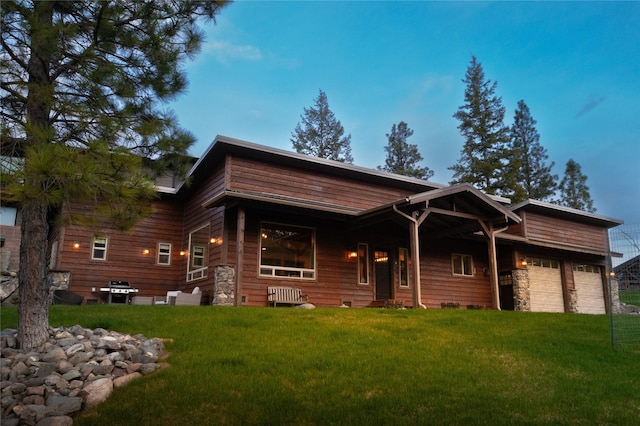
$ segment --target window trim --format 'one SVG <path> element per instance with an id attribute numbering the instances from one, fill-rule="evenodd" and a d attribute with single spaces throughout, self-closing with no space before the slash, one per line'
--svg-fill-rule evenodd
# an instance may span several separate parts
<path id="1" fill-rule="evenodd" d="M 260 228 L 258 250 L 258 276 L 264 278 L 290 279 L 311 281 L 317 279 L 317 245 L 316 228 L 312 227 L 283 223 L 265 220 L 260 222 Z M 264 229 L 267 224 L 274 228 L 282 227 L 289 228 L 297 228 L 311 231 L 311 238 L 313 257 L 313 263 L 312 268 L 305 268 L 281 266 L 262 264 L 263 242 Z"/>
<path id="2" fill-rule="evenodd" d="M 98 236 L 94 237 L 92 241 L 91 256 L 91 260 L 103 261 L 107 261 L 108 239 L 107 237 L 96 237 Z M 104 240 L 104 246 L 102 247 L 97 247 L 96 244 L 98 240 Z M 102 257 L 95 257 L 96 251 L 101 251 L 102 253 Z"/>
<path id="3" fill-rule="evenodd" d="M 472 255 L 457 253 L 452 253 L 451 258 L 451 267 L 452 275 L 460 277 L 473 277 L 475 274 L 475 268 Z M 460 268 L 459 268 L 461 272 L 456 272 L 456 263 L 455 265 L 456 256 L 458 256 L 460 260 Z M 465 264 L 466 264 L 465 259 L 469 259 L 469 264 L 471 269 L 468 274 L 464 272 L 466 271 Z"/>
<path id="4" fill-rule="evenodd" d="M 170 243 L 162 242 L 158 242 L 157 249 L 157 264 L 163 266 L 170 266 L 171 264 L 172 244 Z M 166 256 L 167 260 L 166 262 L 162 262 L 161 259 L 162 256 Z M 163 252 L 163 246 L 169 249 L 167 252 Z"/>

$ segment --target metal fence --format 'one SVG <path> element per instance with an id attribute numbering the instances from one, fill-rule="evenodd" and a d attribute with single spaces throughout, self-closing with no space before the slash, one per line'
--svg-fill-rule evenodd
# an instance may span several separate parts
<path id="1" fill-rule="evenodd" d="M 609 230 L 611 252 L 612 271 L 610 276 L 611 306 L 611 329 L 612 343 L 614 347 L 628 347 L 640 348 L 640 224 L 625 224 Z M 617 257 L 615 253 L 621 253 L 623 257 Z"/>

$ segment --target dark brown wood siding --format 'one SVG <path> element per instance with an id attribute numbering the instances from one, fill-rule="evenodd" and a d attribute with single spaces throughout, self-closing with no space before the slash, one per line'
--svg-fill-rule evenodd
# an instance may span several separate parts
<path id="1" fill-rule="evenodd" d="M 538 239 L 569 244 L 603 250 L 607 250 L 607 233 L 606 229 L 597 226 L 574 222 L 568 220 L 544 216 L 531 212 L 527 212 L 526 217 L 526 237 L 533 239 Z"/>
<path id="2" fill-rule="evenodd" d="M 234 156 L 231 162 L 228 189 L 263 192 L 272 194 L 297 197 L 327 203 L 356 208 L 367 209 L 400 199 L 411 194 L 404 190 L 331 176 L 307 170 L 268 164 Z"/>
<path id="3" fill-rule="evenodd" d="M 121 280 L 130 282 L 132 286 L 139 289 L 139 294 L 144 296 L 165 295 L 167 290 L 175 290 L 180 276 L 180 269 L 185 260 L 180 254 L 182 243 L 182 205 L 178 203 L 158 201 L 152 203 L 152 214 L 138 222 L 131 230 L 123 232 L 107 226 L 101 226 L 94 229 L 76 226 L 67 226 L 60 235 L 58 250 L 60 254 L 58 265 L 58 269 L 71 272 L 70 289 L 88 299 L 98 299 L 105 297 L 99 293 L 99 287 L 106 287 L 109 280 Z M 95 235 L 106 237 L 108 241 L 106 260 L 92 260 L 92 242 Z M 172 244 L 171 265 L 157 265 L 158 243 L 168 243 Z M 74 213 L 84 212 L 80 206 L 75 206 Z M 149 255 L 142 254 L 145 249 L 149 249 Z M 75 243 L 79 244 L 78 249 L 74 248 Z M 92 288 L 96 288 L 98 292 L 92 292 Z M 88 210 L 84 214 L 91 214 Z"/>
<path id="4" fill-rule="evenodd" d="M 242 275 L 242 294 L 246 299 L 246 305 L 255 306 L 267 306 L 267 286 L 290 286 L 302 289 L 304 294 L 309 295 L 310 302 L 318 306 L 339 306 L 346 301 L 353 307 L 368 307 L 375 299 L 375 275 L 373 271 L 373 253 L 376 248 L 383 248 L 389 250 L 392 273 L 393 298 L 404 301 L 407 306 L 411 305 L 412 287 L 399 287 L 397 264 L 398 248 L 408 248 L 408 231 L 394 225 L 368 229 L 350 230 L 347 223 L 288 214 L 252 208 L 246 208 L 244 267 Z M 259 245 L 260 226 L 263 221 L 310 227 L 315 230 L 316 240 L 316 276 L 314 280 L 268 277 L 260 276 L 258 271 L 260 249 Z M 370 279 L 367 285 L 358 284 L 358 268 L 357 261 L 348 258 L 348 252 L 355 249 L 358 243 L 369 244 L 369 253 Z M 227 218 L 229 226 L 229 263 L 234 265 L 236 231 L 235 221 Z M 230 210 L 229 216 L 235 216 L 235 210 Z"/>
<path id="5" fill-rule="evenodd" d="M 486 243 L 474 243 L 457 240 L 449 241 L 434 241 L 421 249 L 421 260 L 422 302 L 429 308 L 440 308 L 444 304 L 450 303 L 459 304 L 460 308 L 464 310 L 468 306 L 491 308 L 492 304 L 490 278 L 488 272 L 488 248 Z M 453 253 L 467 255 L 472 255 L 474 271 L 473 276 L 463 276 L 453 275 L 451 257 Z"/>
<path id="6" fill-rule="evenodd" d="M 186 251 L 189 247 L 189 234 L 194 231 L 204 226 L 210 225 L 210 237 L 215 238 L 215 242 L 209 245 L 207 264 L 209 268 L 208 277 L 186 283 L 187 265 L 186 261 L 181 272 L 182 274 L 183 289 L 190 291 L 193 287 L 198 286 L 207 294 L 213 294 L 215 276 L 214 271 L 215 266 L 220 264 L 223 257 L 222 253 L 226 246 L 224 232 L 224 207 L 203 209 L 203 204 L 225 189 L 225 173 L 224 164 L 222 160 L 210 173 L 207 178 L 189 188 L 189 197 L 184 210 L 184 233 L 182 244 Z"/>

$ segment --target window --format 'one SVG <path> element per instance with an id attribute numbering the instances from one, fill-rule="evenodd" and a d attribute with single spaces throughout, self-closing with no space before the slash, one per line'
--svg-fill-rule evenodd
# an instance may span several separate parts
<path id="1" fill-rule="evenodd" d="M 368 277 L 369 277 L 368 270 L 369 272 L 368 257 L 368 245 L 363 243 L 359 243 L 358 246 L 358 283 L 364 285 L 369 283 Z"/>
<path id="2" fill-rule="evenodd" d="M 502 272 L 499 274 L 498 281 L 500 286 L 509 286 L 513 285 L 513 277 L 511 272 Z"/>
<path id="3" fill-rule="evenodd" d="M 195 268 L 202 268 L 204 265 L 204 256 L 205 250 L 204 246 L 193 246 L 192 265 Z"/>
<path id="4" fill-rule="evenodd" d="M 473 263 L 472 256 L 468 255 L 456 254 L 452 254 L 452 270 L 454 275 L 473 276 Z"/>
<path id="5" fill-rule="evenodd" d="M 16 224 L 17 208 L 11 207 L 0 207 L 0 225 L 15 226 Z"/>
<path id="6" fill-rule="evenodd" d="M 208 267 L 209 245 L 211 240 L 210 235 L 210 225 L 207 224 L 189 233 L 189 257 L 187 275 L 187 282 L 208 277 Z"/>
<path id="7" fill-rule="evenodd" d="M 106 260 L 107 246 L 107 238 L 101 237 L 94 237 L 93 241 L 92 250 L 92 260 Z"/>
<path id="8" fill-rule="evenodd" d="M 600 273 L 600 266 L 596 265 L 584 264 L 574 264 L 573 266 L 573 270 L 576 271 L 585 272 L 596 273 Z"/>
<path id="9" fill-rule="evenodd" d="M 264 222 L 261 227 L 260 260 L 259 275 L 264 276 L 270 276 L 288 278 L 315 279 L 315 229 L 302 227 Z"/>
<path id="10" fill-rule="evenodd" d="M 556 260 L 529 257 L 528 259 L 527 257 L 527 265 L 554 269 L 558 269 L 559 267 L 559 262 Z"/>
<path id="11" fill-rule="evenodd" d="M 404 248 L 399 248 L 399 285 L 402 287 L 409 287 L 408 268 L 408 260 L 409 258 L 408 253 L 408 249 Z"/>
<path id="12" fill-rule="evenodd" d="M 158 243 L 158 253 L 157 264 L 162 265 L 171 265 L 171 247 L 172 247 L 170 243 Z"/>

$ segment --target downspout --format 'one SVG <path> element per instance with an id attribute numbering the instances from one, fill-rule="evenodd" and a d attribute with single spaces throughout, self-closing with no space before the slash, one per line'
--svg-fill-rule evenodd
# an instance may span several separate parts
<path id="1" fill-rule="evenodd" d="M 413 294 L 413 306 L 426 309 L 426 305 L 422 304 L 421 297 L 420 265 L 419 250 L 419 223 L 417 219 L 402 212 L 393 204 L 393 210 L 410 221 L 410 242 L 411 256 L 413 260 L 414 289 Z M 421 222 L 427 216 L 425 215 Z"/>

